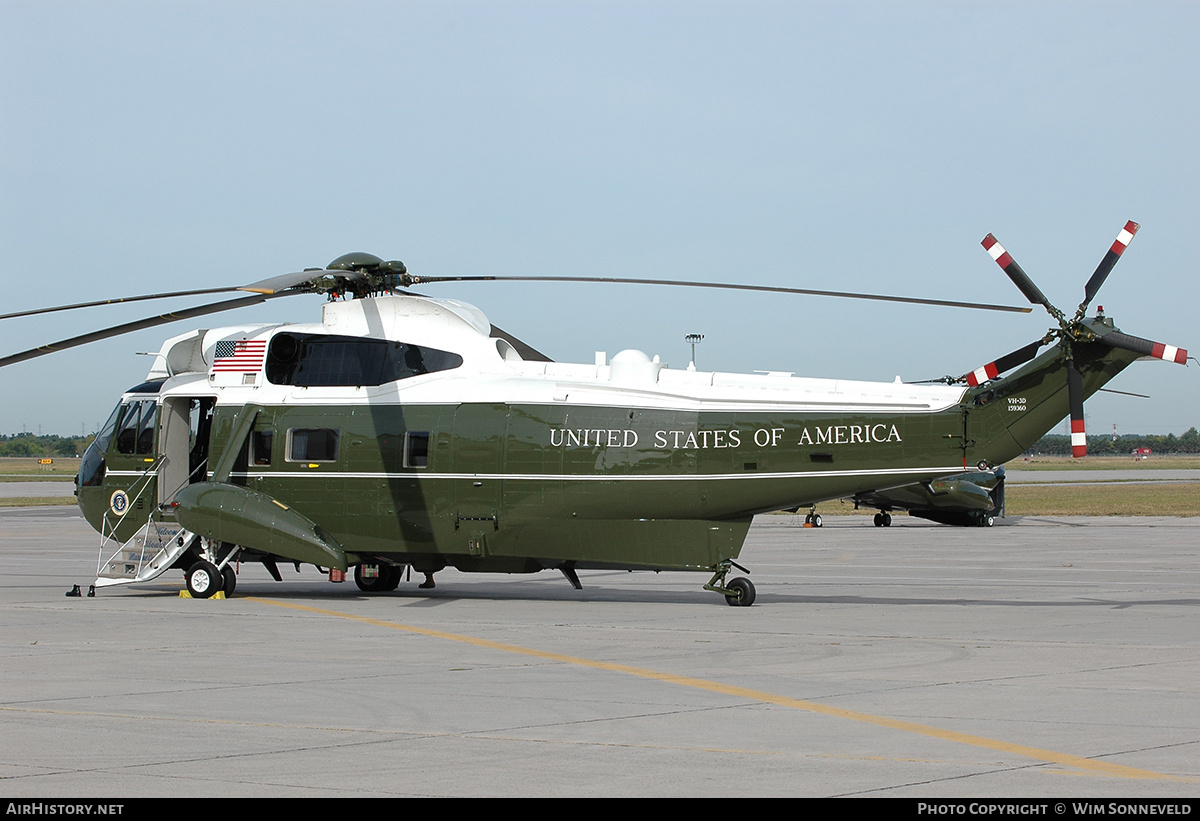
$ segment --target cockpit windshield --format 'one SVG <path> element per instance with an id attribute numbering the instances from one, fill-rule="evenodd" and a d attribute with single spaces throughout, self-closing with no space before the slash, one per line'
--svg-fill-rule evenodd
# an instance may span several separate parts
<path id="1" fill-rule="evenodd" d="M 116 428 L 117 422 L 125 405 L 118 405 L 98 433 L 83 455 L 76 481 L 78 486 L 97 486 L 102 484 L 104 476 L 104 457 Z"/>

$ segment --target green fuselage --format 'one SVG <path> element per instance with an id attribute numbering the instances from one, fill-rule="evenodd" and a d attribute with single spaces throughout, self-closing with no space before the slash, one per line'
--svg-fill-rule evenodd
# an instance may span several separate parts
<path id="1" fill-rule="evenodd" d="M 382 559 L 433 571 L 449 564 L 464 570 L 526 572 L 552 567 L 709 570 L 724 560 L 737 558 L 753 515 L 938 478 L 980 463 L 999 464 L 1019 454 L 1068 414 L 1063 353 L 1056 347 L 1005 379 L 966 391 L 958 403 L 937 412 L 772 410 L 687 410 L 545 402 L 264 404 L 251 406 L 220 402 L 213 408 L 206 466 L 195 477 L 229 489 L 215 509 L 188 508 L 203 535 L 286 560 L 313 561 L 312 554 L 270 534 L 281 526 L 268 512 L 284 510 L 303 528 L 312 523 L 349 565 Z M 160 411 L 150 452 L 123 452 L 115 435 L 105 449 L 103 478 L 79 488 L 79 504 L 92 525 L 126 539 L 155 507 L 176 494 L 152 480 L 165 456 L 180 462 L 182 455 L 169 453 Z M 1075 357 L 1090 395 L 1137 357 L 1129 352 L 1095 346 Z M 114 492 L 126 492 L 129 511 L 119 518 L 114 512 Z"/>

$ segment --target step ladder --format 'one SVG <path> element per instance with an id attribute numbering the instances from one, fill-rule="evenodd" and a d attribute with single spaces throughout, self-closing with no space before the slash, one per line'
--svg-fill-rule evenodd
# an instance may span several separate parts
<path id="1" fill-rule="evenodd" d="M 170 568 L 175 562 L 191 545 L 197 537 L 174 520 L 174 516 L 164 511 L 156 509 L 141 528 L 127 542 L 119 543 L 110 535 L 101 545 L 95 584 L 96 588 L 152 580 Z"/>
<path id="2" fill-rule="evenodd" d="M 152 495 L 150 488 L 167 457 L 161 457 L 159 461 L 149 467 L 130 488 L 131 500 L 125 514 L 106 513 L 101 528 L 101 540 L 95 584 L 96 588 L 152 580 L 170 568 L 198 537 L 178 524 L 173 507 L 155 506 L 145 524 L 130 538 L 122 543 L 115 536 L 117 527 L 129 512 L 137 509 L 137 503 L 143 495 Z"/>

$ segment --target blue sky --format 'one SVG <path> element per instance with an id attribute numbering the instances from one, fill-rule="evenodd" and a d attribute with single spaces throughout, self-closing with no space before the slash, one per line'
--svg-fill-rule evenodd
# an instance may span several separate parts
<path id="1" fill-rule="evenodd" d="M 978 244 L 993 231 L 1053 302 L 1073 313 L 1085 282 L 1127 218 L 1143 227 L 1096 300 L 1125 332 L 1199 351 L 1193 249 L 1200 212 L 1197 156 L 1200 5 L 1181 2 L 489 2 L 76 2 L 0 0 L 0 198 L 6 311 L 130 294 L 236 284 L 324 263 L 355 249 L 405 261 L 413 273 L 614 276 L 742 282 L 1023 305 L 1025 300 Z M 706 334 L 696 356 L 702 369 L 791 371 L 810 376 L 915 380 L 964 373 L 1044 334 L 1050 318 L 862 302 L 658 288 L 487 283 L 424 289 L 477 304 L 497 324 L 558 359 L 591 362 L 595 351 L 640 348 L 679 367 L 687 364 L 686 332 Z M 103 421 L 123 389 L 141 380 L 162 339 L 193 328 L 259 321 L 313 321 L 321 299 L 308 296 L 123 337 L 0 370 L 0 432 L 79 433 Z M 1200 422 L 1200 367 L 1138 362 L 1110 386 L 1153 396 L 1152 400 L 1100 394 L 1087 404 L 1089 432 L 1179 433 Z M 0 355 L 144 316 L 183 302 L 89 310 L 0 323 Z"/>

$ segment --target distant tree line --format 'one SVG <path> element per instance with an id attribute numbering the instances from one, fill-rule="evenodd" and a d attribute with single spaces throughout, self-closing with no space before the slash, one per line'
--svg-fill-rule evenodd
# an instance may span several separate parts
<path id="1" fill-rule="evenodd" d="M 1087 435 L 1087 452 L 1092 455 L 1129 455 L 1137 448 L 1148 448 L 1155 454 L 1200 454 L 1200 434 L 1194 426 L 1179 437 L 1173 434 L 1159 435 L 1125 434 L 1114 438 L 1110 435 Z M 1025 455 L 1071 455 L 1070 436 L 1063 434 L 1046 434 Z"/>
<path id="2" fill-rule="evenodd" d="M 93 436 L 81 436 L 65 437 L 57 435 L 36 435 L 29 432 L 9 435 L 0 434 L 0 457 L 70 457 L 81 455 L 93 438 Z"/>

